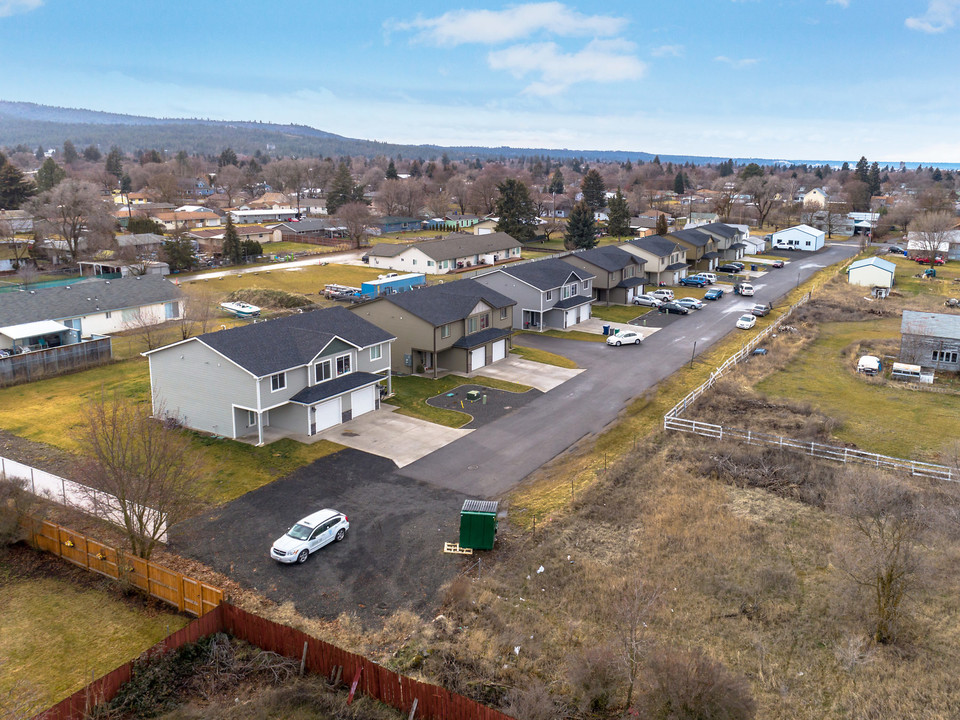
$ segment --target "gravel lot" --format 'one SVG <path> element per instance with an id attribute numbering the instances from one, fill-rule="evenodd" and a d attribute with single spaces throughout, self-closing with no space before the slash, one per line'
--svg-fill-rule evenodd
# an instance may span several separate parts
<path id="1" fill-rule="evenodd" d="M 170 550 L 201 561 L 279 603 L 291 600 L 303 615 L 332 619 L 342 612 L 357 613 L 362 619 L 385 615 L 406 606 L 421 614 L 431 613 L 439 601 L 438 589 L 470 563 L 470 558 L 442 554 L 443 543 L 458 540 L 459 511 L 465 497 L 462 493 L 433 487 L 395 474 L 396 466 L 389 460 L 349 448 L 314 463 L 214 510 L 186 521 L 172 530 Z M 268 556 L 272 542 L 303 516 L 326 506 L 346 513 L 352 526 L 344 541 L 318 550 L 302 565 L 281 565 Z"/>
<path id="2" fill-rule="evenodd" d="M 434 407 L 454 410 L 471 415 L 474 419 L 461 428 L 466 429 L 474 429 L 497 419 L 528 403 L 543 394 L 540 390 L 533 389 L 520 393 L 496 389 L 481 385 L 462 385 L 449 392 L 427 399 L 427 404 Z M 478 390 L 483 395 L 487 395 L 487 402 L 467 400 L 467 393 L 472 390 Z"/>

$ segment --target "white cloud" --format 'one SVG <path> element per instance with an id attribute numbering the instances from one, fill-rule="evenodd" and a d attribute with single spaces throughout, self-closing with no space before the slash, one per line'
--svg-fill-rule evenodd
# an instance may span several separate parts
<path id="1" fill-rule="evenodd" d="M 713 59 L 717 62 L 725 63 L 737 69 L 745 68 L 753 65 L 757 63 L 759 59 L 753 58 L 748 58 L 736 59 L 725 56 L 718 56 Z"/>
<path id="2" fill-rule="evenodd" d="M 663 46 L 656 47 L 650 50 L 650 54 L 655 57 L 682 57 L 684 52 L 684 46 L 680 45 L 661 45 Z"/>
<path id="3" fill-rule="evenodd" d="M 850 4 L 850 0 L 828 0 L 827 4 L 835 4 L 840 6 L 844 8 L 848 8 Z"/>
<path id="4" fill-rule="evenodd" d="M 906 18 L 905 25 L 911 29 L 933 34 L 942 32 L 954 26 L 958 16 L 960 16 L 960 0 L 930 0 L 927 10 L 922 16 Z"/>
<path id="5" fill-rule="evenodd" d="M 646 65 L 633 54 L 636 46 L 625 40 L 613 39 L 609 40 L 593 40 L 582 50 L 571 53 L 562 52 L 556 44 L 551 42 L 520 45 L 490 52 L 488 56 L 488 63 L 493 70 L 506 70 L 518 78 L 533 74 L 539 75 L 539 79 L 528 86 L 524 92 L 536 95 L 553 95 L 561 92 L 573 84 L 582 82 L 605 83 L 639 79 L 646 72 Z"/>
<path id="6" fill-rule="evenodd" d="M 0 17 L 7 17 L 16 14 L 29 12 L 38 8 L 43 5 L 43 0 L 0 0 Z"/>
<path id="7" fill-rule="evenodd" d="M 453 10 L 432 18 L 419 18 L 406 22 L 387 21 L 384 29 L 402 31 L 417 31 L 416 39 L 423 42 L 449 47 L 470 43 L 481 44 L 496 44 L 515 41 L 539 32 L 566 37 L 599 37 L 616 35 L 623 30 L 627 22 L 624 18 L 601 15 L 584 15 L 559 2 L 542 2 L 513 6 L 500 10 Z"/>

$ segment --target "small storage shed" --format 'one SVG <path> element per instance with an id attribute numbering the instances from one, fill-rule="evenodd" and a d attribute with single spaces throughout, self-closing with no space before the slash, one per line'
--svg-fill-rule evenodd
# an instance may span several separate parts
<path id="1" fill-rule="evenodd" d="M 494 501 L 466 500 L 463 505 L 461 513 L 459 544 L 461 548 L 467 548 L 479 550 L 493 550 L 497 530 L 498 522 L 497 516 L 499 503 Z"/>
<path id="2" fill-rule="evenodd" d="M 895 281 L 894 277 L 896 266 L 893 262 L 876 257 L 858 260 L 851 264 L 847 271 L 849 284 L 874 288 L 878 287 L 888 289 L 892 288 Z"/>

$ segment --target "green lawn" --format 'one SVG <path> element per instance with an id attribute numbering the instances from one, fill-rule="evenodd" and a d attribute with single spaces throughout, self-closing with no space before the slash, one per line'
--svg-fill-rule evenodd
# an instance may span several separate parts
<path id="1" fill-rule="evenodd" d="M 906 458 L 931 461 L 951 439 L 960 437 L 960 396 L 910 390 L 896 383 L 874 384 L 857 375 L 852 367 L 856 360 L 843 353 L 853 342 L 899 338 L 899 318 L 857 323 L 826 323 L 821 328 L 820 336 L 784 369 L 759 383 L 756 389 L 771 397 L 807 402 L 843 423 L 835 434 L 841 441 L 853 443 L 864 450 Z"/>
<path id="2" fill-rule="evenodd" d="M 27 717 L 65 698 L 90 682 L 91 674 L 98 677 L 132 659 L 164 637 L 187 624 L 187 618 L 171 612 L 141 611 L 106 590 L 82 587 L 58 578 L 25 578 L 12 576 L 11 569 L 0 562 L 0 605 L 5 609 L 0 615 L 0 717 Z M 20 707 L 27 715 L 14 713 L 13 702 L 27 698 L 34 700 L 32 707 Z"/>
<path id="3" fill-rule="evenodd" d="M 397 412 L 413 417 L 455 428 L 461 427 L 472 419 L 469 415 L 455 411 L 430 406 L 425 403 L 427 399 L 466 384 L 473 384 L 520 393 L 525 392 L 531 388 L 523 385 L 481 376 L 470 378 L 454 375 L 449 375 L 437 379 L 415 376 L 394 377 L 392 383 L 394 396 L 386 401 L 401 408 Z"/>
<path id="4" fill-rule="evenodd" d="M 612 305 L 608 306 L 598 303 L 594 303 L 591 309 L 592 316 L 596 317 L 602 320 L 620 323 L 627 323 L 648 313 L 652 308 L 641 306 L 627 305 Z"/>
<path id="5" fill-rule="evenodd" d="M 955 261 L 949 261 L 945 265 L 936 267 L 937 277 L 933 279 L 926 279 L 915 277 L 922 274 L 930 265 L 921 265 L 906 257 L 894 255 L 888 255 L 883 258 L 894 262 L 897 267 L 895 273 L 895 290 L 905 295 L 914 295 L 929 294 L 945 297 L 960 297 L 960 271 L 960 264 Z"/>
<path id="6" fill-rule="evenodd" d="M 285 241 L 266 243 L 262 245 L 264 255 L 276 256 L 277 255 L 284 255 L 292 253 L 302 253 L 321 254 L 331 252 L 331 246 L 319 245 L 308 243 L 302 243 Z"/>
<path id="7" fill-rule="evenodd" d="M 510 351 L 525 359 L 532 361 L 564 368 L 574 369 L 578 367 L 576 363 L 566 357 L 553 353 L 539 349 L 532 348 L 524 346 L 516 346 Z"/>
<path id="8" fill-rule="evenodd" d="M 150 402 L 150 385 L 147 360 L 137 358 L 51 379 L 0 389 L 0 427 L 25 438 L 55 446 L 72 453 L 81 452 L 84 422 L 83 409 L 85 404 L 99 395 L 102 388 L 108 393 L 116 392 L 140 402 Z M 206 474 L 200 489 L 204 499 L 213 503 L 224 502 L 265 484 L 319 458 L 337 451 L 342 446 L 326 441 L 306 445 L 290 440 L 282 440 L 260 448 L 231 440 L 214 438 L 190 433 Z"/>
<path id="9" fill-rule="evenodd" d="M 574 340 L 588 342 L 596 342 L 603 343 L 607 340 L 603 335 L 599 334 L 580 331 L 567 331 L 552 329 L 540 332 L 527 330 L 522 332 L 528 333 L 532 335 L 542 335 L 570 340 Z"/>

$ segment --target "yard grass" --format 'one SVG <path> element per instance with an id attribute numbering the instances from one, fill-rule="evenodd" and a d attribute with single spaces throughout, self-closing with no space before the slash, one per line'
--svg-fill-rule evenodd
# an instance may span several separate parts
<path id="1" fill-rule="evenodd" d="M 258 271 L 239 274 L 231 274 L 225 277 L 190 279 L 190 285 L 204 288 L 220 297 L 239 289 L 258 288 L 273 289 L 315 297 L 319 296 L 326 284 L 335 284 L 359 287 L 365 281 L 375 280 L 382 271 L 362 266 L 333 264 L 321 265 L 319 260 L 317 265 L 295 268 L 284 268 L 265 266 Z"/>
<path id="2" fill-rule="evenodd" d="M 31 710 L 37 712 L 63 699 L 88 684 L 92 675 L 98 677 L 135 657 L 167 635 L 187 625 L 188 619 L 175 613 L 138 609 L 105 589 L 80 586 L 58 577 L 34 578 L 16 577 L 0 560 L 0 605 L 5 609 L 0 615 L 0 717 L 21 717 L 3 706 L 16 698 L 36 700 Z"/>
<path id="3" fill-rule="evenodd" d="M 0 427 L 19 436 L 77 454 L 81 452 L 84 422 L 83 407 L 103 390 L 109 394 L 114 392 L 138 402 L 149 403 L 151 394 L 147 360 L 138 358 L 36 382 L 0 389 Z M 237 441 L 190 433 L 206 474 L 199 490 L 205 501 L 217 504 L 228 501 L 340 449 L 339 445 L 326 441 L 305 445 L 292 440 L 281 440 L 259 448 Z"/>
<path id="4" fill-rule="evenodd" d="M 511 352 L 527 360 L 555 366 L 563 368 L 574 369 L 578 367 L 575 362 L 563 356 L 543 350 L 524 346 L 516 346 L 512 348 Z"/>
<path id="5" fill-rule="evenodd" d="M 437 379 L 417 376 L 394 377 L 392 383 L 394 396 L 385 402 L 400 407 L 397 411 L 402 414 L 454 428 L 458 428 L 471 421 L 472 417 L 464 413 L 430 406 L 425 403 L 427 399 L 452 390 L 459 386 L 475 384 L 518 393 L 526 392 L 532 388 L 515 383 L 481 376 L 471 378 L 455 375 L 448 375 Z"/>
<path id="6" fill-rule="evenodd" d="M 922 274 L 930 265 L 921 265 L 906 257 L 893 255 L 887 255 L 883 257 L 896 265 L 894 290 L 906 295 L 917 296 L 923 294 L 929 294 L 945 297 L 960 297 L 960 263 L 949 261 L 943 266 L 936 267 L 937 275 L 936 279 L 926 279 L 915 277 Z"/>
<path id="7" fill-rule="evenodd" d="M 612 305 L 608 306 L 594 303 L 591 309 L 592 316 L 596 317 L 602 320 L 621 323 L 628 323 L 646 314 L 653 309 L 645 306 L 626 305 Z"/>
<path id="8" fill-rule="evenodd" d="M 301 253 L 322 254 L 330 252 L 332 248 L 331 246 L 318 245 L 309 243 L 301 243 L 289 241 L 264 243 L 262 247 L 264 255 L 272 256 L 289 254 L 294 253 Z"/>
<path id="9" fill-rule="evenodd" d="M 602 343 L 607 340 L 603 335 L 599 334 L 580 331 L 567 331 L 552 329 L 540 332 L 527 330 L 522 332 L 528 333 L 532 335 L 541 335 L 570 340 L 574 340 L 588 342 L 597 342 Z"/>
<path id="10" fill-rule="evenodd" d="M 895 342 L 899 339 L 900 318 L 892 317 L 866 323 L 838 322 L 824 324 L 817 339 L 806 348 L 785 368 L 758 383 L 757 390 L 773 398 L 807 402 L 843 424 L 833 433 L 839 440 L 869 451 L 905 458 L 934 461 L 937 453 L 944 451 L 947 442 L 960 436 L 960 395 L 918 391 L 894 382 L 884 384 L 867 381 L 852 370 L 857 358 L 847 349 L 862 341 L 891 339 Z"/>

